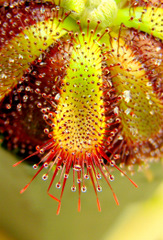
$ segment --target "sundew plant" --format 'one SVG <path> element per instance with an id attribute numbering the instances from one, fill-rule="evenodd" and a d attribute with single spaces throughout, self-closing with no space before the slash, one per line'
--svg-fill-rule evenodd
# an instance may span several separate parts
<path id="1" fill-rule="evenodd" d="M 111 184 L 114 179 L 114 171 L 118 171 L 123 175 L 136 187 L 136 183 L 128 176 L 136 171 L 137 167 L 141 168 L 148 165 L 152 161 L 159 161 L 163 154 L 163 62 L 162 58 L 163 50 L 163 4 L 161 0 L 121 0 L 77 0 L 51 0 L 47 1 L 39 0 L 32 1 L 26 0 L 0 1 L 0 130 L 2 141 L 2 145 L 22 156 L 22 160 L 13 166 L 19 165 L 23 161 L 33 164 L 33 168 L 38 170 L 31 180 L 21 191 L 22 194 L 39 173 L 43 172 L 42 179 L 47 181 L 49 172 L 54 172 L 47 191 L 50 197 L 58 202 L 57 215 L 60 211 L 62 198 L 67 181 L 72 181 L 71 191 L 78 191 L 78 212 L 81 207 L 80 195 L 87 191 L 87 183 L 91 180 L 95 193 L 98 210 L 102 210 L 97 193 L 103 190 L 99 179 L 104 178 L 113 194 L 116 204 L 120 204 Z M 55 197 L 54 186 L 60 190 L 60 198 Z M 72 176 L 68 176 L 71 168 Z"/>

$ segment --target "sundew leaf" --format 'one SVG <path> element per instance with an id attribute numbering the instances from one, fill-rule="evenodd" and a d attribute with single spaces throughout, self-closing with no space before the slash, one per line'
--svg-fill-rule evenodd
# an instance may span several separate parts
<path id="1" fill-rule="evenodd" d="M 81 192 L 86 192 L 87 188 L 85 183 L 90 177 L 96 196 L 98 210 L 101 211 L 99 200 L 97 193 L 103 191 L 98 179 L 104 177 L 113 195 L 115 202 L 119 205 L 117 197 L 109 181 L 114 181 L 114 176 L 110 173 L 116 168 L 121 174 L 126 176 L 135 187 L 138 187 L 121 168 L 127 167 L 133 173 L 135 164 L 145 164 L 155 160 L 161 155 L 162 139 L 162 102 L 158 99 L 158 95 L 153 94 L 153 87 L 149 73 L 149 69 L 135 57 L 136 52 L 131 49 L 132 44 L 125 39 L 121 40 L 122 27 L 118 34 L 114 33 L 114 28 L 103 28 L 112 25 L 117 12 L 117 6 L 114 0 L 98 0 L 93 7 L 88 4 L 85 12 L 80 19 L 69 24 L 69 28 L 63 27 L 64 20 L 69 18 L 69 14 L 72 9 L 72 6 L 66 16 L 63 8 L 58 19 L 58 11 L 62 9 L 58 6 L 52 5 L 56 12 L 51 28 L 51 19 L 47 21 L 45 8 L 40 5 L 39 11 L 31 6 L 27 8 L 24 2 L 25 9 L 35 16 L 25 20 L 31 24 L 26 28 L 21 28 L 19 32 L 15 26 L 10 28 L 9 20 L 2 25 L 2 49 L 1 53 L 3 57 L 2 64 L 2 90 L 5 90 L 6 82 L 10 88 L 14 87 L 22 73 L 22 78 L 18 85 L 25 84 L 31 84 L 35 94 L 41 94 L 36 99 L 34 94 L 25 95 L 25 103 L 29 96 L 34 111 L 41 110 L 41 116 L 50 129 L 42 127 L 43 132 L 51 139 L 43 144 L 36 145 L 36 151 L 13 166 L 17 166 L 23 161 L 37 155 L 42 156 L 39 163 L 34 164 L 32 168 L 37 169 L 38 165 L 42 165 L 33 177 L 21 191 L 23 193 L 44 167 L 48 169 L 41 179 L 46 180 L 54 165 L 56 166 L 47 192 L 58 204 L 57 214 L 59 214 L 61 206 L 61 201 L 67 179 L 73 167 L 73 177 L 71 190 L 76 192 L 76 181 L 78 188 L 78 212 L 81 208 Z M 29 127 L 28 114 L 24 110 L 27 104 L 17 104 L 17 110 L 11 108 L 11 112 L 7 112 L 12 106 L 6 103 L 6 115 L 2 113 L 2 132 L 5 132 L 5 127 L 10 135 L 20 129 L 27 124 L 28 128 L 27 136 L 33 127 Z M 152 13 L 151 21 L 158 28 L 154 8 L 148 8 L 140 12 L 140 17 L 136 15 L 130 17 L 131 22 L 137 16 L 138 22 L 142 23 L 146 15 L 146 23 Z M 26 147 L 22 142 L 22 133 L 8 141 L 17 148 L 18 144 L 22 144 L 22 152 Z M 17 125 L 16 131 L 10 131 L 19 111 L 24 117 L 21 121 L 21 125 Z M 53 195 L 51 186 L 58 175 L 60 169 L 59 179 L 56 183 L 56 188 L 61 190 L 59 197 Z M 13 5 L 4 8 L 5 14 L 1 21 L 6 20 L 5 15 L 12 21 L 12 11 Z M 153 49 L 159 52 L 159 48 L 154 45 Z M 112 1 L 115 5 L 115 11 L 113 11 Z M 142 32 L 136 30 L 139 37 Z M 130 14 L 135 11 L 130 8 Z M 30 23 L 36 18 L 36 23 Z M 18 89 L 15 95 L 22 91 Z M 18 96 L 13 101 L 19 101 Z M 163 61 L 155 62 L 159 65 Z M 15 145 L 15 139 L 19 142 Z M 155 30 L 153 26 L 151 33 Z M 40 86 L 41 90 L 35 86 Z M 111 167 L 111 172 L 107 164 Z M 91 0 L 86 2 L 93 3 Z"/>
<path id="2" fill-rule="evenodd" d="M 163 39 L 163 28 L 162 24 L 163 18 L 163 9 L 161 8 L 152 7 L 145 8 L 141 7 L 137 7 L 135 8 L 130 8 L 132 9 L 127 8 L 121 9 L 118 10 L 117 17 L 114 22 L 114 25 L 118 26 L 122 24 L 123 24 L 127 27 L 134 28 L 152 35 L 161 39 Z"/>
<path id="3" fill-rule="evenodd" d="M 29 69 L 29 64 L 31 63 L 38 57 L 53 43 L 58 39 L 65 35 L 67 31 L 74 30 L 76 26 L 74 23 L 74 20 L 64 13 L 63 10 L 52 5 L 48 8 L 43 4 L 40 6 L 36 4 L 36 7 L 33 3 L 34 7 L 30 6 L 31 8 L 29 14 L 27 15 L 29 10 L 26 6 L 17 5 L 18 8 L 25 7 L 20 14 L 18 15 L 7 9 L 3 14 L 3 10 L 1 9 L 0 25 L 1 29 L 0 36 L 0 56 L 1 60 L 0 69 L 0 100 L 14 88 L 20 80 L 23 75 L 25 70 Z M 33 18 L 33 14 L 36 14 L 36 11 L 38 15 Z M 25 8 L 26 14 L 26 19 L 24 20 L 25 16 L 24 10 Z M 9 29 L 10 21 L 12 21 L 12 25 Z"/>

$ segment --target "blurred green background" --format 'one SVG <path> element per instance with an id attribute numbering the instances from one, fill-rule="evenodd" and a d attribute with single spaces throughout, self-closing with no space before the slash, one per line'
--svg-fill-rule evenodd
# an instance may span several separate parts
<path id="1" fill-rule="evenodd" d="M 71 175 L 68 180 L 63 197 L 62 205 L 60 215 L 56 217 L 57 203 L 46 194 L 47 187 L 50 182 L 50 176 L 46 182 L 41 179 L 42 174 L 37 177 L 26 191 L 21 196 L 20 190 L 28 183 L 35 172 L 31 167 L 24 163 L 14 168 L 11 166 L 17 161 L 16 157 L 0 147 L 0 191 L 1 195 L 0 200 L 0 225 L 1 231 L 0 240 L 54 240 L 60 240 L 64 239 L 77 240 L 124 240 L 147 240 L 163 240 L 163 169 L 161 163 L 155 163 L 151 164 L 151 168 L 144 173 L 138 172 L 131 178 L 140 186 L 137 190 L 125 177 L 121 177 L 118 171 L 114 171 L 115 179 L 112 184 L 120 203 L 120 207 L 116 205 L 111 192 L 105 181 L 101 180 L 103 190 L 99 195 L 102 211 L 98 213 L 96 202 L 95 194 L 90 182 L 87 182 L 88 189 L 86 193 L 82 193 L 81 200 L 81 213 L 77 212 L 77 208 L 78 192 L 72 193 L 70 189 L 72 183 Z M 54 184 L 51 191 L 55 196 L 59 193 Z"/>

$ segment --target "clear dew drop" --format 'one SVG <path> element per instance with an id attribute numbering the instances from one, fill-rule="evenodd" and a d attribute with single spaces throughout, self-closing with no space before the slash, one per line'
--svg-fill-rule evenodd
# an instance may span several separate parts
<path id="1" fill-rule="evenodd" d="M 48 175 L 47 174 L 43 174 L 42 178 L 45 182 L 48 178 Z"/>
<path id="2" fill-rule="evenodd" d="M 76 171 L 81 171 L 81 166 L 76 164 L 77 165 L 74 165 L 73 169 Z"/>
<path id="3" fill-rule="evenodd" d="M 6 104 L 6 109 L 11 109 L 11 104 Z"/>
<path id="4" fill-rule="evenodd" d="M 2 79 L 7 79 L 7 74 L 6 76 L 3 72 L 0 76 Z M 3 70 L 1 69 L 0 69 L 1 72 Z"/>
<path id="5" fill-rule="evenodd" d="M 102 188 L 99 184 L 97 187 L 97 191 L 100 192 L 102 191 Z"/>
<path id="6" fill-rule="evenodd" d="M 11 18 L 13 16 L 9 13 L 7 13 L 6 16 L 7 18 Z"/>
<path id="7" fill-rule="evenodd" d="M 44 165 L 44 168 L 48 168 L 48 163 L 46 162 L 42 165 Z"/>
<path id="8" fill-rule="evenodd" d="M 84 194 L 87 190 L 87 187 L 86 186 L 82 186 L 81 189 L 81 190 Z"/>
<path id="9" fill-rule="evenodd" d="M 58 93 L 57 95 L 56 93 L 55 100 L 59 100 L 60 98 L 60 94 Z"/>
<path id="10" fill-rule="evenodd" d="M 114 175 L 109 175 L 109 179 L 110 181 L 114 181 L 115 177 L 114 179 Z"/>
<path id="11" fill-rule="evenodd" d="M 57 170 L 61 170 L 62 168 L 62 166 L 58 166 L 57 169 Z"/>
<path id="12" fill-rule="evenodd" d="M 20 104 L 17 104 L 17 109 L 21 109 L 22 105 L 23 104 L 18 103 Z"/>
<path id="13" fill-rule="evenodd" d="M 64 178 L 68 179 L 67 178 L 70 176 L 68 174 L 64 174 Z"/>
<path id="14" fill-rule="evenodd" d="M 125 90 L 123 93 L 124 98 L 125 102 L 129 103 L 131 99 L 131 94 L 129 90 Z"/>
<path id="15" fill-rule="evenodd" d="M 40 149 L 39 153 L 42 154 L 44 154 L 44 149 Z"/>
<path id="16" fill-rule="evenodd" d="M 125 114 L 127 115 L 130 114 L 131 110 L 132 109 L 128 108 L 125 110 Z"/>
<path id="17" fill-rule="evenodd" d="M 28 95 L 24 95 L 23 98 L 23 102 L 26 102 L 28 99 Z"/>
<path id="18" fill-rule="evenodd" d="M 61 188 L 61 184 L 60 183 L 56 183 L 56 188 L 60 189 Z"/>
<path id="19" fill-rule="evenodd" d="M 34 168 L 36 170 L 38 167 L 37 163 L 36 165 L 35 163 L 33 166 L 33 170 Z"/>
<path id="20" fill-rule="evenodd" d="M 152 115 L 154 115 L 154 111 L 152 109 L 149 113 Z"/>
<path id="21" fill-rule="evenodd" d="M 49 129 L 47 128 L 45 128 L 44 131 L 45 134 L 49 134 Z"/>
<path id="22" fill-rule="evenodd" d="M 114 153 L 113 158 L 116 160 L 120 158 L 120 154 L 115 154 Z M 115 166 L 115 161 L 114 164 Z"/>
<path id="23" fill-rule="evenodd" d="M 23 55 L 19 54 L 18 57 L 19 59 L 23 59 L 24 58 Z"/>
<path id="24" fill-rule="evenodd" d="M 116 106 L 114 109 L 114 114 L 118 115 L 119 113 L 119 108 Z"/>
<path id="25" fill-rule="evenodd" d="M 79 177 L 77 180 L 78 185 L 80 182 L 81 184 L 81 179 Z"/>
<path id="26" fill-rule="evenodd" d="M 76 190 L 76 186 L 72 186 L 71 189 L 72 192 L 75 192 Z"/>
<path id="27" fill-rule="evenodd" d="M 91 169 L 92 167 L 93 166 L 89 165 L 88 164 L 87 169 Z"/>
<path id="28" fill-rule="evenodd" d="M 115 165 L 115 161 L 113 159 L 110 163 L 110 166 L 114 167 Z"/>
<path id="29" fill-rule="evenodd" d="M 24 36 L 25 39 L 29 39 L 29 38 L 25 33 Z"/>
<path id="30" fill-rule="evenodd" d="M 97 179 L 101 179 L 101 174 L 99 172 L 96 176 Z"/>
<path id="31" fill-rule="evenodd" d="M 84 177 L 87 181 L 89 179 L 89 175 L 87 174 L 85 174 Z"/>
<path id="32" fill-rule="evenodd" d="M 153 86 L 152 85 L 152 82 L 148 82 L 145 84 L 149 87 Z"/>

